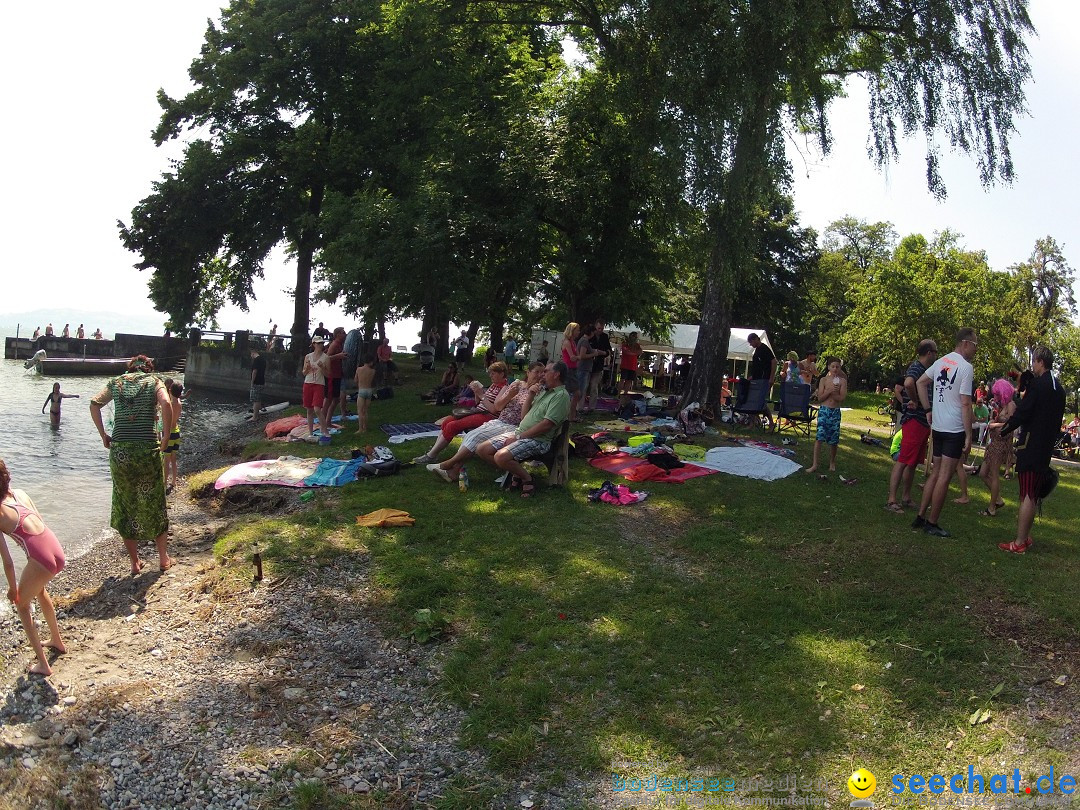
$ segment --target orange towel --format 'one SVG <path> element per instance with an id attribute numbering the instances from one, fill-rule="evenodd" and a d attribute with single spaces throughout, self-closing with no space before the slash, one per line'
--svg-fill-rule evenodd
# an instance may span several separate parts
<path id="1" fill-rule="evenodd" d="M 361 526 L 377 527 L 412 526 L 416 520 L 406 512 L 398 509 L 382 508 L 365 515 L 357 516 L 356 523 Z"/>

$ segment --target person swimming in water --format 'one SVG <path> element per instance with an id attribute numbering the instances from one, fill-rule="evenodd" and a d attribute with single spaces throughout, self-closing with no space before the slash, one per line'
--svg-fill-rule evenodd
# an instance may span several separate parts
<path id="1" fill-rule="evenodd" d="M 44 649 L 48 647 L 61 654 L 66 652 L 57 623 L 54 605 L 45 587 L 65 566 L 64 552 L 53 532 L 45 525 L 31 498 L 22 490 L 10 488 L 10 475 L 4 461 L 0 458 L 0 533 L 0 555 L 8 585 L 7 597 L 15 606 L 37 659 L 28 671 L 45 676 L 52 675 L 52 670 Z M 27 555 L 27 562 L 20 578 L 16 581 L 14 565 L 3 535 L 11 536 Z M 43 645 L 31 613 L 31 604 L 36 598 L 50 631 L 50 640 Z"/>
<path id="2" fill-rule="evenodd" d="M 46 407 L 51 405 L 50 410 L 50 417 L 51 427 L 54 429 L 59 428 L 61 415 L 61 403 L 64 398 L 80 398 L 80 395 L 62 394 L 60 388 L 60 383 L 54 383 L 52 391 L 43 404 L 41 411 L 44 414 Z"/>

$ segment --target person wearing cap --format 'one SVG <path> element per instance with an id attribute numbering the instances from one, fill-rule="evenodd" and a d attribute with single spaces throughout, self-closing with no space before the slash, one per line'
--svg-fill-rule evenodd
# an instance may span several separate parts
<path id="1" fill-rule="evenodd" d="M 317 411 L 321 411 L 325 396 L 325 384 L 327 365 L 327 357 L 323 350 L 324 340 L 320 335 L 312 338 L 313 351 L 305 356 L 303 366 L 304 381 L 303 385 L 302 402 L 306 410 L 309 434 L 314 436 L 314 417 Z M 328 425 L 320 423 L 321 433 L 329 437 Z"/>

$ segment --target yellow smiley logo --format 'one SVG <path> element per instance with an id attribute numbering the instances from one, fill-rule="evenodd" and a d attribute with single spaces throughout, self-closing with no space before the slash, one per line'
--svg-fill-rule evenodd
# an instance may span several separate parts
<path id="1" fill-rule="evenodd" d="M 876 780 L 873 774 L 864 768 L 860 768 L 851 774 L 847 782 L 848 788 L 851 794 L 857 798 L 862 799 L 870 797 L 874 792 L 876 788 Z"/>

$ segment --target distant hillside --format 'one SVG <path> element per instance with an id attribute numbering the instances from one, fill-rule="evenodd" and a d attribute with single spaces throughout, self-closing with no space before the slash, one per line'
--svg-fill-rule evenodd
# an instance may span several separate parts
<path id="1" fill-rule="evenodd" d="M 57 335 L 61 334 L 65 323 L 70 324 L 71 335 L 74 336 L 79 324 L 83 324 L 88 338 L 99 327 L 108 339 L 118 332 L 123 333 L 155 335 L 163 333 L 165 316 L 150 310 L 144 315 L 127 315 L 115 312 L 85 311 L 55 308 L 11 313 L 0 313 L 0 334 L 15 335 L 17 325 L 22 336 L 30 336 L 37 326 L 44 332 L 46 325 L 51 322 Z"/>

